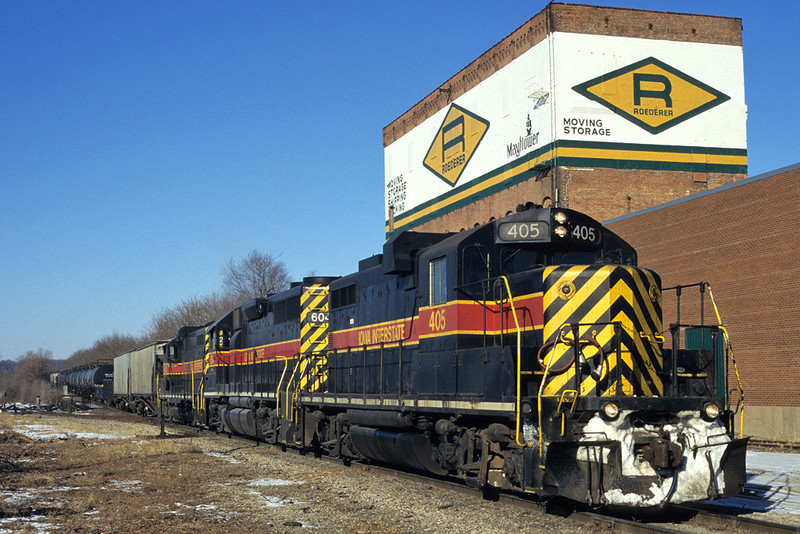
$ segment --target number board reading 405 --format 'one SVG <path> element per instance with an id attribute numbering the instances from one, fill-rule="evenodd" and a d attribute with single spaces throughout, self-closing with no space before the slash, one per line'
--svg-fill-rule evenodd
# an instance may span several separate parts
<path id="1" fill-rule="evenodd" d="M 578 224 L 571 229 L 570 236 L 573 241 L 580 241 L 594 243 L 598 243 L 602 234 L 600 229 L 593 226 Z"/>
<path id="2" fill-rule="evenodd" d="M 498 238 L 502 241 L 531 242 L 544 241 L 549 241 L 549 232 L 548 223 L 541 221 L 536 222 L 513 222 L 501 223 L 498 228 Z"/>

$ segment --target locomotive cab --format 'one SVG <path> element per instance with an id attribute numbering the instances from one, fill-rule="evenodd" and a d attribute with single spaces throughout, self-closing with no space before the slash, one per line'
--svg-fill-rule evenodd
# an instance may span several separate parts
<path id="1" fill-rule="evenodd" d="M 548 210 L 521 213 L 495 223 L 496 244 L 502 247 L 519 244 L 531 258 L 529 249 L 541 243 L 545 249 L 525 279 L 541 282 L 541 340 L 528 337 L 527 342 L 536 345 L 536 365 L 526 365 L 530 360 L 530 347 L 519 347 L 518 378 L 517 441 L 527 459 L 523 486 L 537 492 L 558 494 L 595 504 L 619 504 L 643 506 L 736 495 L 743 486 L 746 439 L 732 440 L 725 423 L 730 414 L 725 408 L 724 362 L 711 359 L 707 351 L 681 349 L 673 326 L 672 347 L 665 350 L 660 277 L 655 272 L 637 267 L 635 251 L 617 236 L 587 217 L 568 210 Z M 515 298 L 514 280 L 521 277 L 502 273 L 510 302 Z"/>
<path id="2" fill-rule="evenodd" d="M 718 365 L 700 350 L 665 349 L 660 276 L 651 270 L 638 267 L 636 252 L 628 243 L 586 215 L 566 209 L 543 208 L 524 211 L 450 237 L 424 250 L 418 257 L 420 309 L 420 342 L 411 373 L 411 389 L 422 398 L 429 392 L 447 398 L 472 400 L 476 409 L 513 402 L 514 416 L 500 436 L 513 436 L 504 461 L 489 467 L 485 484 L 503 487 L 518 485 L 530 492 L 561 495 L 595 505 L 618 504 L 642 506 L 735 495 L 743 486 L 745 440 L 732 440 L 726 428 L 725 388 L 718 386 Z M 442 370 L 452 362 L 453 371 Z"/>

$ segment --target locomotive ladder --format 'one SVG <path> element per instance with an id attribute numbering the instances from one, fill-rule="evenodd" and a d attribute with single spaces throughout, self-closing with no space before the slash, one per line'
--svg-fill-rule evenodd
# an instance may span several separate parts
<path id="1" fill-rule="evenodd" d="M 296 408 L 297 399 L 302 392 L 310 392 L 320 387 L 321 382 L 327 375 L 327 351 L 318 351 L 305 354 L 296 353 L 292 356 L 296 363 L 287 376 L 289 365 L 288 358 L 281 357 L 286 363 L 280 379 L 276 393 L 276 406 L 279 416 L 293 423 L 298 423 Z M 282 392 L 284 396 L 284 406 L 282 412 L 280 406 Z M 284 389 L 284 379 L 286 381 Z"/>
<path id="2" fill-rule="evenodd" d="M 515 408 L 516 416 L 516 442 L 518 446 L 525 447 L 532 446 L 532 443 L 523 443 L 520 439 L 521 415 L 522 385 L 522 335 L 513 298 L 508 280 L 506 276 L 501 276 L 508 294 L 508 298 L 515 324 L 517 340 L 516 399 L 516 404 Z M 540 418 L 541 420 L 541 398 L 540 400 Z M 502 308 L 501 310 L 501 319 L 502 317 Z"/>

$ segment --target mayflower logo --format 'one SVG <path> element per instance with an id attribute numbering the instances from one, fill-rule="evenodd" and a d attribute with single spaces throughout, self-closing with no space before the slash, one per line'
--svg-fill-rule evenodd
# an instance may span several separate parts
<path id="1" fill-rule="evenodd" d="M 532 123 L 530 117 L 530 113 L 528 113 L 525 128 L 526 136 L 519 136 L 518 140 L 515 142 L 508 143 L 506 147 L 506 158 L 517 157 L 527 150 L 538 144 L 539 140 L 539 132 L 532 133 Z"/>
<path id="2" fill-rule="evenodd" d="M 657 134 L 671 127 L 708 110 L 730 99 L 727 95 L 674 68 L 655 58 L 651 57 L 603 75 L 573 87 L 575 91 L 592 100 L 597 102 L 653 134 Z"/>
<path id="3" fill-rule="evenodd" d="M 489 127 L 488 121 L 458 106 L 453 103 L 448 111 L 423 161 L 424 166 L 451 186 L 455 185 L 471 159 Z"/>

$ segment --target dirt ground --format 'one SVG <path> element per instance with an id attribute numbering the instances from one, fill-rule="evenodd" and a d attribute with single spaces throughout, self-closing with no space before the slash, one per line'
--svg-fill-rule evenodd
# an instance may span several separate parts
<path id="1" fill-rule="evenodd" d="M 395 533 L 433 532 L 437 533 L 580 532 L 591 531 L 566 519 L 542 516 L 506 504 L 484 501 L 476 496 L 459 493 L 299 455 L 245 441 L 179 427 L 167 427 L 167 437 L 160 438 L 157 424 L 111 410 L 102 409 L 86 414 L 41 413 L 26 415 L 0 414 L 0 532 L 145 533 L 177 534 L 203 531 L 215 533 L 298 532 L 308 528 L 314 532 Z"/>

